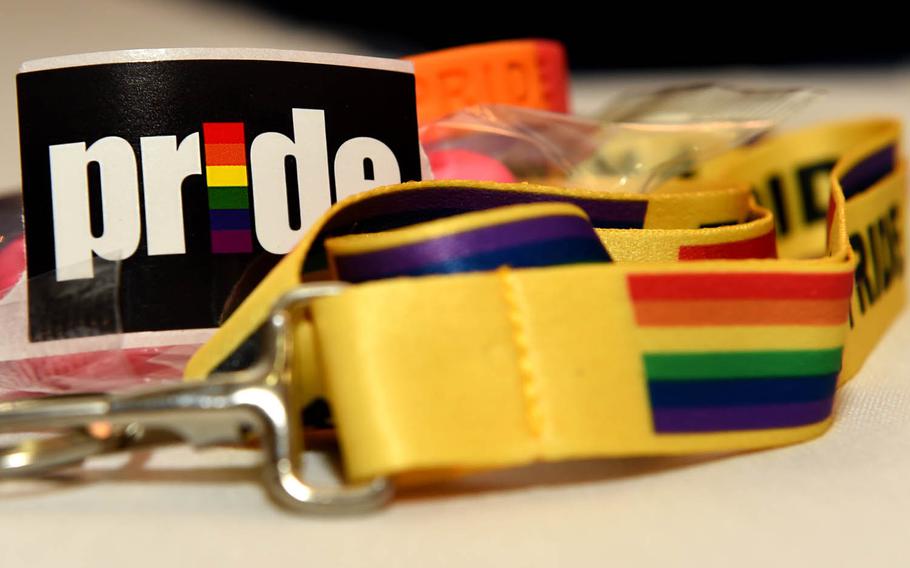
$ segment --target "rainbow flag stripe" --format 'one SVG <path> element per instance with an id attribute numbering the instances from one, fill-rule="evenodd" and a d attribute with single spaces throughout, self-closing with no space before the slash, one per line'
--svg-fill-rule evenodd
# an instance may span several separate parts
<path id="1" fill-rule="evenodd" d="M 655 431 L 661 433 L 686 433 L 762 429 L 799 426 L 823 421 L 830 415 L 842 359 L 842 346 L 798 349 L 786 349 L 786 337 L 772 334 L 762 341 L 776 344 L 756 345 L 747 350 L 722 350 L 724 330 L 732 326 L 802 326 L 826 328 L 846 325 L 852 286 L 852 274 L 846 272 L 826 274 L 770 273 L 685 274 L 633 274 L 628 277 L 628 287 L 638 328 L 685 334 L 687 329 L 717 328 L 716 345 L 709 339 L 697 350 L 688 349 L 672 350 L 665 342 L 660 350 L 650 350 L 646 342 L 642 354 Z"/>
<path id="2" fill-rule="evenodd" d="M 776 236 L 773 230 L 765 234 L 754 238 L 726 243 L 722 243 L 702 245 L 686 245 L 680 247 L 678 256 L 679 260 L 738 259 L 763 258 L 777 258 L 776 241 Z"/>
<path id="3" fill-rule="evenodd" d="M 220 254 L 252 252 L 252 236 L 249 205 L 244 125 L 241 121 L 232 123 L 203 123 L 203 131 L 211 233 L 211 249 L 213 253 Z"/>
<path id="4" fill-rule="evenodd" d="M 597 228 L 643 228 L 648 206 L 647 200 L 607 199 L 568 194 L 564 191 L 547 188 L 537 191 L 530 188 L 522 191 L 483 188 L 478 185 L 460 186 L 458 181 L 452 181 L 428 191 L 420 187 L 373 195 L 368 199 L 351 202 L 329 219 L 317 238 L 317 242 L 333 236 L 386 231 L 463 214 L 513 205 L 536 203 L 569 203 L 580 207 L 590 219 L 590 224 Z M 322 246 L 315 246 L 308 255 L 304 264 L 303 273 L 320 273 L 327 269 L 329 263 Z"/>
<path id="5" fill-rule="evenodd" d="M 587 262 L 610 262 L 610 257 L 588 220 L 576 215 L 549 215 L 479 227 L 399 246 L 357 254 L 333 255 L 334 267 L 340 279 L 353 283 L 400 276 L 414 276 L 492 270 L 504 265 L 515 267 L 551 266 Z"/>

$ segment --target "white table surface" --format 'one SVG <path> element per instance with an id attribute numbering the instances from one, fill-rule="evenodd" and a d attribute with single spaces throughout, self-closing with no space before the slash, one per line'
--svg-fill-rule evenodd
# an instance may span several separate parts
<path id="1" fill-rule="evenodd" d="M 81 472 L 57 480 L 0 481 L 0 567 L 113 566 L 133 567 L 294 565 L 309 566 L 510 566 L 551 565 L 646 566 L 907 566 L 910 557 L 910 313 L 902 315 L 858 375 L 841 393 L 834 428 L 819 440 L 783 449 L 710 459 L 628 459 L 542 466 L 479 476 L 432 493 L 402 495 L 384 511 L 360 517 L 327 519 L 295 516 L 273 507 L 259 487 L 255 453 L 224 449 L 195 452 L 183 448 L 98 460 Z M 0 138 L 0 190 L 18 191 L 18 159 L 13 74 L 21 60 L 74 52 L 141 47 L 238 45 L 365 52 L 356 42 L 288 24 L 242 9 L 194 1 L 30 0 L 0 9 Z M 745 83 L 816 86 L 830 93 L 793 123 L 882 112 L 910 118 L 910 66 L 867 70 L 758 72 L 746 69 L 575 77 L 574 108 L 589 113 L 620 88 L 694 79 L 720 79 Z"/>

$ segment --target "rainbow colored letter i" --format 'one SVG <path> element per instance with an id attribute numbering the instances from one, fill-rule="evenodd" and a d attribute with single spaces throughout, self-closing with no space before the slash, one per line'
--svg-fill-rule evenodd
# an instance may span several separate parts
<path id="1" fill-rule="evenodd" d="M 211 235 L 211 252 L 218 254 L 252 252 L 252 241 L 249 204 L 244 126 L 243 122 L 203 123 L 203 130 Z"/>

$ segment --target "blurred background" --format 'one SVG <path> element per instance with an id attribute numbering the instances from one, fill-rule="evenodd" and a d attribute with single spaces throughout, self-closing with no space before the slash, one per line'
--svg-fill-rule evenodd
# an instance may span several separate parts
<path id="1" fill-rule="evenodd" d="M 727 65 L 835 65 L 897 62 L 904 58 L 910 49 L 901 34 L 884 34 L 882 14 L 870 10 L 851 14 L 849 20 L 824 24 L 833 14 L 816 15 L 810 12 L 781 11 L 770 6 L 744 6 L 735 14 L 722 10 L 699 12 L 695 6 L 657 6 L 644 3 L 613 3 L 600 5 L 578 2 L 564 2 L 519 13 L 490 5 L 463 3 L 454 4 L 446 10 L 435 5 L 409 18 L 401 8 L 393 12 L 384 4 L 339 11 L 335 5 L 315 6 L 311 3 L 285 0 L 222 0 L 222 4 L 257 7 L 264 13 L 344 35 L 354 35 L 372 49 L 394 56 L 477 42 L 528 37 L 545 37 L 561 41 L 572 55 L 572 67 L 581 70 L 654 69 Z"/>

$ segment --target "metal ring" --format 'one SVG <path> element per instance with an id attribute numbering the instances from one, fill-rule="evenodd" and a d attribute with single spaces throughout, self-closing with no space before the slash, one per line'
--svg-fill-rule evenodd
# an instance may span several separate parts
<path id="1" fill-rule="evenodd" d="M 304 480 L 300 463 L 303 447 L 302 427 L 290 397 L 290 370 L 294 354 L 291 310 L 304 308 L 316 299 L 340 294 L 348 285 L 342 282 L 318 282 L 304 285 L 282 296 L 276 303 L 267 323 L 266 339 L 272 346 L 273 367 L 266 383 L 283 385 L 284 400 L 276 401 L 272 409 L 267 396 L 255 403 L 265 419 L 263 439 L 268 442 L 266 484 L 271 494 L 279 503 L 294 509 L 317 513 L 354 513 L 374 509 L 385 503 L 392 497 L 394 489 L 390 479 L 382 477 L 363 483 L 333 487 L 313 487 Z"/>

